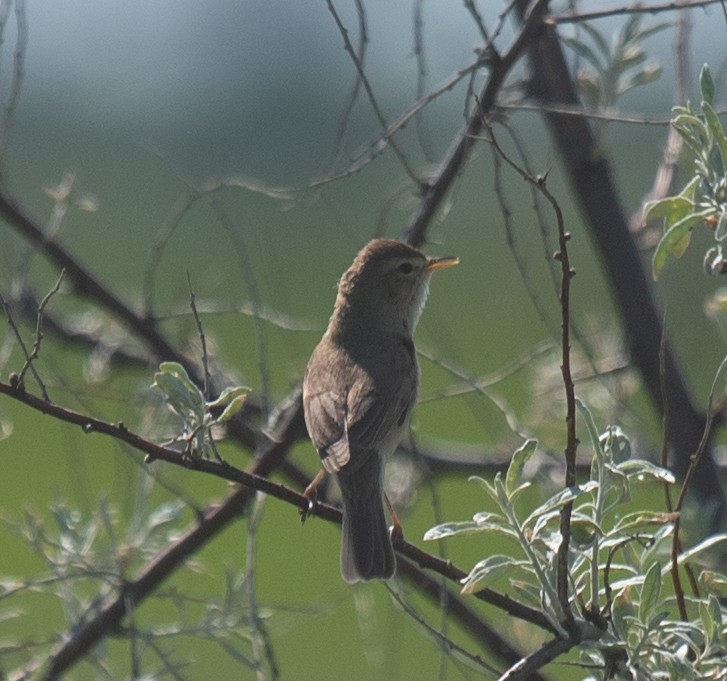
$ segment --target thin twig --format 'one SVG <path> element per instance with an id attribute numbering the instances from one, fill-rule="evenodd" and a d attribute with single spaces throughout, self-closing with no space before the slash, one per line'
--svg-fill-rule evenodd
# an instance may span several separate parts
<path id="1" fill-rule="evenodd" d="M 196 298 L 192 287 L 191 276 L 187 270 L 187 280 L 190 299 L 190 305 L 197 329 L 201 347 L 202 355 L 203 377 L 203 394 L 206 400 L 210 400 L 210 384 L 211 380 L 209 370 L 209 359 L 207 349 L 206 339 L 201 321 L 196 304 Z"/>
<path id="2" fill-rule="evenodd" d="M 65 275 L 65 269 L 62 269 L 54 285 L 44 297 L 41 301 L 38 307 L 36 319 L 36 327 L 33 347 L 29 356 L 27 356 L 25 364 L 19 373 L 19 380 L 22 384 L 27 368 L 31 368 L 33 374 L 40 386 L 43 396 L 46 401 L 50 400 L 44 385 L 36 371 L 32 368 L 32 364 L 39 355 L 43 334 L 43 317 L 45 309 L 53 295 L 58 292 Z"/>
<path id="3" fill-rule="evenodd" d="M 716 392 L 717 383 L 727 366 L 727 355 L 721 362 L 715 374 L 708 398 L 704 431 L 700 443 L 691 458 L 689 467 L 686 472 L 674 510 L 677 515 L 674 526 L 671 557 L 672 561 L 671 572 L 677 603 L 682 620 L 688 621 L 688 614 L 686 608 L 686 603 L 679 573 L 678 559 L 680 551 L 679 537 L 681 514 L 691 480 L 698 465 L 707 448 L 711 435 L 714 414 L 713 403 Z M 694 579 L 691 586 L 695 586 Z"/>
<path id="4" fill-rule="evenodd" d="M 349 38 L 348 30 L 343 23 L 334 5 L 332 0 L 326 0 L 327 6 L 331 14 L 344 41 L 344 47 L 350 56 L 357 71 L 359 77 L 367 94 L 374 113 L 382 129 L 387 131 L 388 125 L 386 119 L 381 110 L 368 78 L 365 73 L 363 65 L 356 52 Z M 405 172 L 416 185 L 420 185 L 421 181 L 410 166 L 409 161 L 393 139 L 389 139 L 389 143 L 400 162 Z"/>
<path id="5" fill-rule="evenodd" d="M 42 300 L 38 306 L 36 313 L 36 327 L 33 348 L 29 353 L 15 322 L 9 304 L 0 293 L 0 303 L 4 309 L 8 323 L 14 334 L 25 360 L 24 364 L 19 373 L 14 376 L 14 385 L 23 391 L 25 374 L 30 370 L 40 389 L 44 400 L 50 403 L 50 398 L 44 383 L 34 366 L 34 362 L 39 355 L 43 334 L 43 313 L 52 296 L 58 291 L 66 271 L 62 270 L 55 284 Z"/>
<path id="6" fill-rule="evenodd" d="M 25 6 L 24 0 L 14 0 L 15 10 L 15 20 L 17 33 L 15 47 L 13 55 L 13 75 L 0 123 L 0 158 L 4 158 L 4 153 L 9 133 L 19 101 L 21 92 L 24 72 L 24 64 L 28 41 L 28 33 Z M 12 3 L 8 2 L 7 8 Z"/>
<path id="7" fill-rule="evenodd" d="M 480 109 L 472 112 L 459 139 L 454 145 L 443 162 L 435 180 L 426 187 L 417 213 L 411 222 L 406 232 L 406 240 L 416 246 L 420 246 L 424 241 L 427 228 L 456 179 L 462 171 L 482 129 L 482 114 L 489 115 L 496 103 L 497 97 L 507 75 L 528 48 L 535 35 L 542 27 L 542 17 L 547 12 L 548 0 L 535 0 L 530 4 L 521 29 L 505 53 L 500 57 L 494 54 L 494 48 L 488 56 L 491 64 L 490 74 L 479 98 Z"/>
<path id="8" fill-rule="evenodd" d="M 630 6 L 622 6 L 609 9 L 586 12 L 574 12 L 558 15 L 549 15 L 545 20 L 552 25 L 570 23 L 581 23 L 586 21 L 630 14 L 651 14 L 703 7 L 715 4 L 723 4 L 723 0 L 676 0 L 670 2 L 650 4 L 636 3 Z"/>
<path id="9" fill-rule="evenodd" d="M 524 681 L 530 678 L 532 673 L 549 663 L 575 646 L 577 642 L 573 640 L 560 638 L 555 638 L 550 641 L 533 653 L 525 657 L 509 669 L 506 673 L 499 677 L 498 681 Z"/>
<path id="10" fill-rule="evenodd" d="M 401 593 L 388 584 L 387 589 L 394 600 L 402 609 L 427 635 L 438 643 L 442 648 L 446 649 L 448 655 L 452 655 L 463 660 L 476 669 L 480 671 L 486 671 L 492 674 L 497 673 L 497 670 L 480 657 L 468 651 L 441 632 L 432 627 L 414 608 L 411 604 L 405 601 Z"/>

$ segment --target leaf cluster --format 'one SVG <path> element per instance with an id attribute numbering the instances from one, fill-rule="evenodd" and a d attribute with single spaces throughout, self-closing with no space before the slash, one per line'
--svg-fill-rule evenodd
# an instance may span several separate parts
<path id="1" fill-rule="evenodd" d="M 644 208 L 644 221 L 663 219 L 664 233 L 655 250 L 652 260 L 652 270 L 655 280 L 662 273 L 670 255 L 679 258 L 689 245 L 692 231 L 698 224 L 703 224 L 713 231 L 716 244 L 705 253 L 704 266 L 708 274 L 716 274 L 727 272 L 727 263 L 722 250 L 722 243 L 727 237 L 727 137 L 714 107 L 714 84 L 709 68 L 705 63 L 700 73 L 701 113 L 697 113 L 690 104 L 674 107 L 672 124 L 683 140 L 693 160 L 693 175 L 679 194 L 647 203 Z"/>
<path id="2" fill-rule="evenodd" d="M 174 441 L 184 443 L 184 452 L 191 457 L 220 458 L 217 452 L 212 434 L 212 429 L 227 422 L 243 407 L 250 389 L 242 386 L 226 387 L 215 400 L 207 401 L 203 393 L 190 378 L 182 365 L 176 362 L 163 362 L 154 376 L 153 387 L 161 391 L 169 408 L 182 419 L 183 429 Z"/>
<path id="3" fill-rule="evenodd" d="M 643 45 L 645 39 L 666 28 L 668 24 L 662 23 L 646 28 L 641 26 L 642 15 L 633 12 L 609 41 L 604 34 L 587 22 L 580 23 L 578 28 L 583 30 L 590 40 L 582 39 L 578 37 L 563 37 L 563 42 L 588 64 L 588 68 L 582 68 L 578 74 L 578 81 L 583 96 L 589 106 L 595 110 L 607 109 L 613 106 L 623 94 L 637 87 L 653 82 L 660 76 L 662 69 L 658 64 L 648 61 Z"/>
<path id="4" fill-rule="evenodd" d="M 632 512 L 624 507 L 640 486 L 648 482 L 675 483 L 670 471 L 633 456 L 630 440 L 618 427 L 610 426 L 600 435 L 590 412 L 580 400 L 577 405 L 587 427 L 593 451 L 589 480 L 561 490 L 533 508 L 522 508 L 523 493 L 531 484 L 522 479 L 525 464 L 538 448 L 535 440 L 528 440 L 514 454 L 505 477 L 498 473 L 491 482 L 480 478 L 473 478 L 497 506 L 498 511 L 476 513 L 471 521 L 443 523 L 426 532 L 425 540 L 464 535 L 500 534 L 514 541 L 513 553 L 488 556 L 477 563 L 463 580 L 463 592 L 468 593 L 504 581 L 518 600 L 541 611 L 561 638 L 573 638 L 566 614 L 593 625 L 581 642 L 580 665 L 602 669 L 602 678 L 640 678 L 699 679 L 727 678 L 723 662 L 727 646 L 727 609 L 718 602 L 727 577 L 708 569 L 699 575 L 707 596 L 690 598 L 693 620 L 681 621 L 672 595 L 667 594 L 666 577 L 671 569 L 670 550 L 676 514 L 640 509 Z M 557 552 L 561 543 L 560 508 L 573 502 L 568 563 L 570 613 L 565 613 L 557 592 Z M 716 544 L 727 539 L 727 535 L 715 535 L 680 556 L 680 564 L 700 558 Z"/>

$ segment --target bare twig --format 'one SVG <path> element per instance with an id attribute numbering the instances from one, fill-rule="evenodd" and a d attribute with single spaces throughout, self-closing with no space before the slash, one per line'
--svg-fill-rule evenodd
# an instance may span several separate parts
<path id="1" fill-rule="evenodd" d="M 671 573 L 675 591 L 675 595 L 681 618 L 687 622 L 688 616 L 684 594 L 679 574 L 678 557 L 680 552 L 679 535 L 681 514 L 691 482 L 699 464 L 707 449 L 712 430 L 714 416 L 713 403 L 716 393 L 717 384 L 727 366 L 727 355 L 721 362 L 715 374 L 708 399 L 704 432 L 697 448 L 691 458 L 690 463 L 681 486 L 679 496 L 674 509 L 677 515 L 674 525 L 674 531 L 672 541 L 672 564 Z M 696 582 L 691 580 L 693 588 Z"/>
<path id="2" fill-rule="evenodd" d="M 38 305 L 36 312 L 36 328 L 33 347 L 29 353 L 16 325 L 8 302 L 0 294 L 0 303 L 4 309 L 8 323 L 14 334 L 25 360 L 24 364 L 19 373 L 14 376 L 14 384 L 24 390 L 24 377 L 29 369 L 32 373 L 41 391 L 44 400 L 50 403 L 50 398 L 44 383 L 34 366 L 34 361 L 39 355 L 43 334 L 43 316 L 45 308 L 53 295 L 58 291 L 66 271 L 62 270 L 55 284 Z"/>
<path id="3" fill-rule="evenodd" d="M 197 329 L 201 347 L 202 355 L 203 379 L 203 394 L 206 400 L 211 400 L 210 389 L 209 359 L 207 349 L 206 339 L 196 303 L 196 298 L 192 287 L 191 276 L 187 271 L 187 280 L 190 299 L 190 305 Z"/>
<path id="4" fill-rule="evenodd" d="M 722 4 L 724 0 L 675 0 L 669 2 L 649 4 L 634 3 L 630 6 L 620 6 L 609 9 L 586 12 L 571 12 L 558 15 L 550 15 L 545 19 L 549 24 L 579 23 L 592 20 L 637 13 L 642 14 L 654 14 L 708 6 L 716 4 Z"/>
<path id="5" fill-rule="evenodd" d="M 3 3 L 3 15 L 0 21 L 0 46 L 2 42 L 2 38 L 7 24 L 7 14 L 12 4 L 15 8 L 15 21 L 17 33 L 15 47 L 13 55 L 13 74 L 9 92 L 5 104 L 0 122 L 0 158 L 4 158 L 4 153 L 9 133 L 19 101 L 23 81 L 25 57 L 27 49 L 27 41 L 28 33 L 25 6 L 24 0 L 9 0 Z M 0 168 L 0 176 L 2 173 L 2 168 Z"/>
<path id="6" fill-rule="evenodd" d="M 332 0 L 325 0 L 328 8 L 344 41 L 344 46 L 346 51 L 350 55 L 362 84 L 367 94 L 374 113 L 382 129 L 387 131 L 388 125 L 384 115 L 380 108 L 376 97 L 363 67 L 363 64 L 356 52 L 350 40 L 348 32 L 339 15 Z M 389 143 L 406 173 L 418 186 L 421 182 L 414 171 L 411 167 L 408 160 L 403 152 L 394 141 L 390 138 Z"/>
<path id="7" fill-rule="evenodd" d="M 490 74 L 479 98 L 480 109 L 472 112 L 461 135 L 441 165 L 435 180 L 427 185 L 424 189 L 418 211 L 406 231 L 406 239 L 417 247 L 424 242 L 427 228 L 454 182 L 463 169 L 482 129 L 482 114 L 488 115 L 495 105 L 498 94 L 507 75 L 521 57 L 538 31 L 542 28 L 542 18 L 547 8 L 548 0 L 534 0 L 528 7 L 522 28 L 503 56 L 496 55 L 493 47 L 488 55 L 491 63 Z"/>
<path id="8" fill-rule="evenodd" d="M 33 347 L 30 355 L 26 356 L 26 360 L 24 365 L 18 375 L 18 380 L 22 384 L 26 371 L 30 368 L 40 387 L 45 401 L 51 401 L 44 385 L 39 376 L 32 366 L 33 362 L 39 356 L 41 344 L 43 336 L 43 323 L 44 311 L 53 295 L 58 291 L 65 275 L 65 270 L 61 270 L 60 274 L 54 285 L 44 297 L 38 306 L 36 318 L 36 327 Z"/>
<path id="9" fill-rule="evenodd" d="M 357 75 L 354 81 L 350 94 L 348 98 L 348 102 L 342 115 L 340 124 L 335 137 L 333 145 L 333 159 L 330 167 L 335 167 L 337 161 L 343 152 L 346 134 L 354 107 L 357 101 L 361 90 L 362 80 Z M 354 0 L 358 22 L 358 46 L 356 52 L 358 62 L 364 67 L 369 39 L 368 36 L 368 24 L 365 5 L 363 0 Z"/>

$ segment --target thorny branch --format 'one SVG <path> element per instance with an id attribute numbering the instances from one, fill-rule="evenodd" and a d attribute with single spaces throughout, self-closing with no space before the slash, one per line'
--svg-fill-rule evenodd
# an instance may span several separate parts
<path id="1" fill-rule="evenodd" d="M 575 392 L 570 363 L 570 282 L 576 271 L 571 268 L 567 245 L 571 235 L 566 230 L 562 211 L 557 201 L 546 186 L 546 176 L 534 177 L 519 166 L 500 148 L 489 123 L 485 118 L 483 125 L 488 135 L 488 140 L 500 157 L 527 182 L 536 188 L 550 204 L 556 216 L 559 242 L 559 250 L 554 257 L 561 263 L 561 289 L 560 293 L 561 315 L 561 369 L 566 397 L 566 408 L 565 487 L 572 487 L 576 486 L 576 453 L 578 442 L 576 434 L 576 413 Z M 573 622 L 573 614 L 570 607 L 569 592 L 569 569 L 568 562 L 571 532 L 570 527 L 573 503 L 569 502 L 562 507 L 560 525 L 561 541 L 558 548 L 557 583 L 561 614 L 565 619 L 564 623 L 568 628 Z"/>
<path id="2" fill-rule="evenodd" d="M 45 401 L 13 385 L 0 382 L 0 393 L 17 400 L 40 412 L 81 427 L 86 434 L 101 433 L 115 438 L 146 454 L 148 460 L 160 459 L 172 464 L 216 476 L 240 485 L 218 505 L 203 511 L 199 522 L 157 558 L 136 579 L 126 583 L 121 593 L 109 598 L 94 617 L 87 622 L 66 642 L 49 656 L 46 673 L 41 678 L 52 679 L 73 664 L 104 636 L 116 627 L 129 612 L 129 607 L 138 605 L 174 569 L 243 512 L 256 490 L 260 491 L 301 509 L 308 509 L 309 500 L 300 493 L 266 478 L 284 457 L 303 426 L 299 407 L 299 393 L 288 398 L 289 407 L 280 420 L 273 440 L 267 440 L 260 446 L 253 464 L 245 471 L 224 463 L 203 459 L 190 459 L 182 453 L 147 440 L 127 429 L 122 423 L 112 424 Z M 431 570 L 458 584 L 468 574 L 450 562 L 428 553 L 401 538 L 395 541 L 395 550 L 424 569 Z M 553 628 L 541 613 L 491 589 L 482 589 L 474 594 L 479 600 L 496 606 L 508 613 L 549 631 Z M 331 522 L 341 523 L 341 514 L 338 508 L 319 502 L 310 513 Z M 26 678 L 28 670 L 24 670 L 16 679 Z"/>

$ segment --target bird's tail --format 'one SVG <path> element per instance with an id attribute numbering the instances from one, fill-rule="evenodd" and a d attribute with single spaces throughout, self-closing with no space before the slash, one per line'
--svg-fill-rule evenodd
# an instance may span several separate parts
<path id="1" fill-rule="evenodd" d="M 373 457 L 356 471 L 339 471 L 338 477 L 343 503 L 343 521 L 340 566 L 343 579 L 350 584 L 361 580 L 388 579 L 395 574 L 396 563 L 387 525 L 383 505 L 383 496 L 382 463 L 377 455 Z"/>

